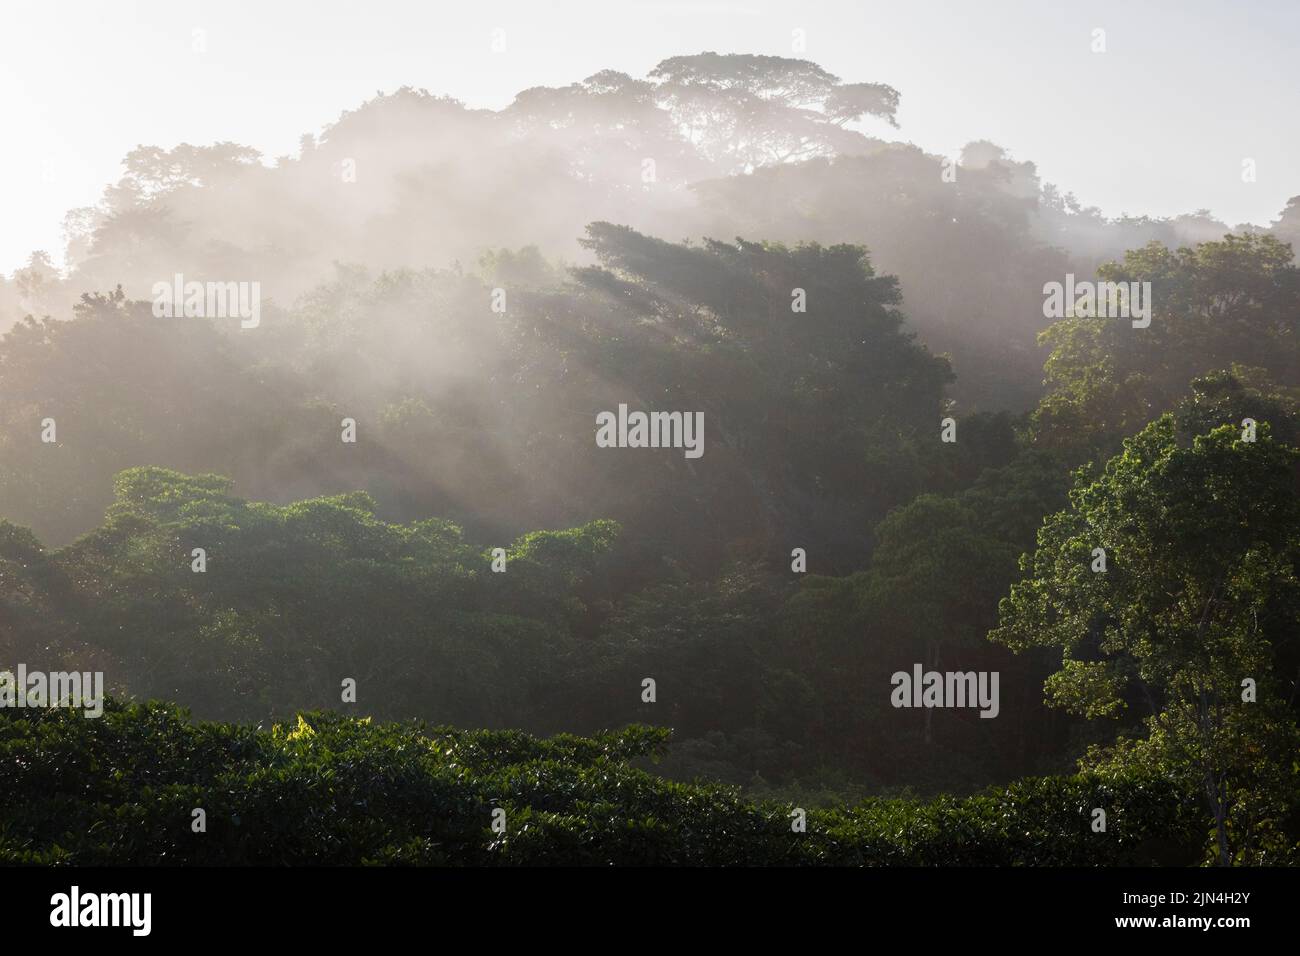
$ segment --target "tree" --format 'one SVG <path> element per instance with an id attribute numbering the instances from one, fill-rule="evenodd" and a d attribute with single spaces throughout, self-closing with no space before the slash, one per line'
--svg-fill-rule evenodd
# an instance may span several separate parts
<path id="1" fill-rule="evenodd" d="M 1293 249 L 1300 248 L 1300 196 L 1293 196 L 1288 201 L 1286 206 L 1273 223 L 1271 227 L 1273 233 L 1280 241 L 1290 244 Z"/>
<path id="2" fill-rule="evenodd" d="M 704 410 L 715 456 L 729 467 L 712 466 L 707 474 L 680 474 L 687 484 L 673 498 L 701 501 L 702 510 L 750 533 L 819 541 L 829 568 L 860 566 L 864 549 L 857 530 L 915 495 L 921 472 L 914 464 L 923 441 L 937 442 L 944 386 L 953 378 L 947 359 L 930 354 L 905 327 L 896 278 L 876 273 L 862 246 L 706 241 L 700 246 L 669 243 L 611 223 L 592 223 L 585 243 L 604 267 L 574 270 L 587 295 L 564 303 L 570 311 L 586 310 L 588 329 L 569 349 L 605 380 L 593 382 L 608 402 L 616 400 L 604 384 L 617 376 L 621 387 L 673 407 Z M 792 293 L 806 292 L 807 312 L 794 311 Z M 629 527 L 622 514 L 606 512 Z"/>
<path id="3" fill-rule="evenodd" d="M 1221 425 L 1241 426 L 1246 418 L 1268 422 L 1274 440 L 1293 446 L 1300 446 L 1300 383 L 1291 387 L 1278 386 L 1262 370 L 1235 365 L 1229 370 L 1221 370 L 1191 381 L 1190 394 L 1176 408 L 1174 414 L 1181 435 L 1190 436 L 1204 434 Z"/>
<path id="4" fill-rule="evenodd" d="M 1242 441 L 1240 427 L 1223 426 L 1180 445 L 1172 415 L 1164 415 L 1130 440 L 1095 481 L 1079 473 L 1069 508 L 1049 518 L 1039 532 L 1037 553 L 1021 561 L 1030 578 L 1013 586 L 1000 605 L 1001 622 L 990 638 L 1018 650 L 1037 645 L 1061 648 L 1061 668 L 1047 680 L 1044 691 L 1051 704 L 1091 718 L 1118 717 L 1136 702 L 1147 708 L 1145 740 L 1094 753 L 1088 760 L 1155 763 L 1199 786 L 1215 819 L 1216 856 L 1222 865 L 1240 859 L 1277 826 L 1278 814 L 1296 795 L 1296 676 L 1300 653 L 1300 515 L 1296 467 L 1300 452 L 1274 441 L 1262 422 L 1255 441 Z M 1106 549 L 1106 572 L 1095 571 L 1095 548 Z M 1243 700 L 1248 680 L 1257 690 L 1253 703 Z"/>
<path id="5" fill-rule="evenodd" d="M 840 79 L 810 61 L 771 56 L 707 53 L 665 59 L 648 75 L 659 84 L 655 92 L 676 125 L 703 154 L 729 172 L 750 171 L 760 166 L 861 150 L 870 140 L 845 128 L 845 124 L 873 115 L 894 125 L 900 94 L 889 85 L 866 83 L 840 85 Z"/>
<path id="6" fill-rule="evenodd" d="M 1151 282 L 1151 326 L 1135 330 L 1127 319 L 1077 316 L 1056 322 L 1039 337 L 1052 350 L 1044 368 L 1048 390 L 1033 417 L 1035 434 L 1042 444 L 1073 449 L 1078 456 L 1114 454 L 1121 438 L 1157 415 L 1173 409 L 1192 379 L 1239 363 L 1263 369 L 1283 385 L 1300 385 L 1300 345 L 1294 332 L 1300 320 L 1300 271 L 1293 265 L 1291 248 L 1268 235 L 1226 235 L 1223 240 L 1172 250 L 1156 241 L 1099 270 L 1100 279 L 1113 282 Z"/>
<path id="7" fill-rule="evenodd" d="M 995 596 L 1013 572 L 1018 549 L 981 531 L 977 515 L 955 499 L 923 494 L 903 508 L 894 510 L 877 528 L 878 545 L 874 553 L 865 596 L 876 633 L 884 639 L 877 653 L 894 655 L 897 665 L 890 670 L 905 670 L 919 660 L 928 671 L 938 669 L 955 650 L 957 658 L 983 645 L 983 637 L 992 622 Z M 932 709 L 925 709 L 925 742 L 931 743 Z"/>
<path id="8" fill-rule="evenodd" d="M 615 524 L 600 521 L 566 531 L 528 533 L 507 548 L 507 573 L 492 573 L 492 551 L 470 545 L 456 525 L 433 518 L 398 526 L 376 519 L 374 499 L 362 491 L 276 505 L 236 498 L 229 479 L 215 475 L 191 476 L 160 468 L 132 468 L 118 475 L 105 523 L 76 542 L 42 559 L 30 534 L 0 523 L 0 585 L 8 584 L 10 554 L 33 566 L 27 577 L 55 592 L 42 598 L 67 617 L 67 644 L 75 640 L 122 660 L 109 679 L 137 694 L 182 701 L 199 712 L 234 719 L 255 719 L 303 704 L 338 706 L 340 681 L 348 677 L 370 690 L 366 710 L 377 715 L 425 716 L 480 726 L 507 723 L 555 728 L 574 694 L 574 631 L 587 610 L 576 593 L 602 562 L 619 532 Z M 0 604 L 29 619 L 42 594 L 28 598 L 20 590 Z M 202 574 L 191 561 L 195 548 L 205 552 Z"/>

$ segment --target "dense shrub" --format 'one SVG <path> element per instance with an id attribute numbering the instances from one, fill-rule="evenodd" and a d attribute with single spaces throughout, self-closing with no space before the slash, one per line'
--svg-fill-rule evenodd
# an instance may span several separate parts
<path id="1" fill-rule="evenodd" d="M 930 802 L 872 799 L 853 807 L 808 810 L 807 833 L 792 832 L 790 805 L 746 801 L 732 787 L 668 782 L 632 764 L 665 751 L 669 731 L 636 726 L 588 738 L 563 735 L 544 740 L 513 731 L 464 731 L 314 713 L 269 729 L 193 721 L 174 704 L 108 702 L 100 720 L 65 710 L 0 710 L 0 863 L 138 864 L 713 865 L 1101 865 L 1194 862 L 1208 825 L 1187 795 L 1163 780 L 1085 776 L 1028 779 L 965 799 L 946 797 Z M 1094 834 L 1090 823 L 1096 806 L 1107 810 L 1107 830 Z M 206 833 L 192 833 L 192 810 L 206 810 Z M 506 810 L 505 833 L 493 832 L 493 809 Z"/>

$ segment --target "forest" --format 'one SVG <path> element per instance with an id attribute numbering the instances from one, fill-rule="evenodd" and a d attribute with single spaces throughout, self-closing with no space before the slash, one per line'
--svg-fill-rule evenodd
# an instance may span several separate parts
<path id="1" fill-rule="evenodd" d="M 102 673 L 107 695 L 99 718 L 61 707 L 0 706 L 0 863 L 920 865 L 1298 865 L 1300 854 L 1300 194 L 1266 227 L 1218 222 L 1204 209 L 1173 218 L 1105 217 L 990 141 L 970 142 L 956 162 L 894 139 L 900 92 L 881 82 L 844 81 L 808 59 L 704 52 L 665 59 L 641 79 L 607 70 L 565 87 L 525 89 L 497 112 L 410 87 L 373 97 L 279 158 L 231 142 L 134 149 L 98 205 L 68 212 L 62 266 L 40 251 L 0 285 L 0 671 Z M 1146 288 L 1147 324 L 1080 307 L 1049 318 L 1047 286 L 1069 280 Z M 156 285 L 257 282 L 261 315 L 158 308 Z M 919 685 L 927 672 L 972 675 L 970 706 L 931 705 Z M 664 441 L 628 442 L 628 409 L 663 425 Z"/>

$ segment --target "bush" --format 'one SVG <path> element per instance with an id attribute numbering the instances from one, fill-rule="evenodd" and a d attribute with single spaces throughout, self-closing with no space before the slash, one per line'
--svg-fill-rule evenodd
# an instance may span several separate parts
<path id="1" fill-rule="evenodd" d="M 964 799 L 944 797 L 931 802 L 873 798 L 853 807 L 808 810 L 806 833 L 792 832 L 791 805 L 744 800 L 734 787 L 670 782 L 629 765 L 630 760 L 664 753 L 669 731 L 636 726 L 587 738 L 562 735 L 544 740 L 513 731 L 465 731 L 419 724 L 384 724 L 326 713 L 302 714 L 295 723 L 265 729 L 194 721 L 175 704 L 108 702 L 99 720 L 66 710 L 0 710 L 0 863 L 305 865 L 406 864 L 427 865 L 1100 865 L 1193 862 L 1208 824 L 1189 797 L 1166 780 L 1085 776 L 1028 779 Z M 1091 832 L 1094 807 L 1107 809 L 1106 833 Z M 206 812 L 206 833 L 192 833 L 193 809 Z M 491 827 L 497 808 L 506 811 L 504 834 Z"/>

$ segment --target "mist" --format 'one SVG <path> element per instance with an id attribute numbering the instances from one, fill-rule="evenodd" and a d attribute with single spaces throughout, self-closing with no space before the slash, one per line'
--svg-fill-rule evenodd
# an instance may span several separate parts
<path id="1" fill-rule="evenodd" d="M 664 48 L 644 73 L 579 69 L 566 85 L 537 85 L 519 68 L 508 104 L 487 109 L 482 90 L 401 86 L 333 106 L 338 116 L 275 157 L 236 139 L 138 144 L 94 204 L 66 211 L 63 248 L 38 250 L 0 282 L 0 672 L 95 674 L 107 690 L 94 717 L 129 735 L 136 721 L 262 735 L 276 747 L 355 746 L 378 762 L 413 750 L 452 760 L 437 734 L 478 734 L 474 812 L 541 753 L 588 781 L 598 751 L 641 787 L 726 785 L 785 827 L 786 804 L 813 807 L 864 861 L 897 836 L 890 814 L 966 813 L 986 821 L 1003 800 L 1027 821 L 933 853 L 943 861 L 1091 865 L 1295 862 L 1295 775 L 1300 403 L 1300 176 L 1261 166 L 1295 193 L 1268 222 L 1224 222 L 1200 199 L 1176 216 L 1106 212 L 1080 198 L 1094 183 L 1048 182 L 1034 156 L 980 135 L 951 152 L 927 151 L 908 135 L 908 86 L 864 57 L 852 72 L 824 69 L 794 29 L 788 54 Z M 1040 809 L 1037 792 L 1054 808 L 1126 800 L 1125 839 L 1103 847 Z M 396 861 L 483 863 L 475 839 L 414 837 L 382 848 Z M 1110 55 L 1096 29 L 1074 35 L 1071 57 Z M 1115 144 L 1089 133 L 1078 144 L 1102 171 Z M 1235 803 L 1205 783 L 1205 773 L 1251 795 Z M 675 862 L 725 857 L 673 843 Z M 1027 109 L 1011 89 L 988 115 Z M 639 861 L 602 845 L 587 862 Z M 990 55 L 1001 70 L 1018 55 L 1011 45 Z M 1261 172 L 1243 152 L 1241 184 Z M 914 845 L 897 858 L 931 865 Z M 88 843 L 84 859 L 118 859 Z"/>

